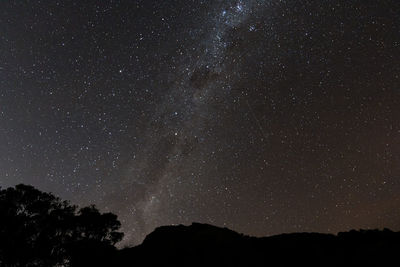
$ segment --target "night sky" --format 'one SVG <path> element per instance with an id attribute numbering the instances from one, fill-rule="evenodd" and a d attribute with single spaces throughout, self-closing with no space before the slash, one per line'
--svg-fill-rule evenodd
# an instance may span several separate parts
<path id="1" fill-rule="evenodd" d="M 123 244 L 137 244 L 158 225 L 189 224 L 194 221 L 224 226 L 246 234 L 260 236 L 299 231 L 337 232 L 356 228 L 400 228 L 400 0 L 304 0 L 215 0 L 211 1 L 189 0 L 75 1 L 1 0 L 0 8 L 0 186 L 4 188 L 21 183 L 29 184 L 79 205 L 96 204 L 101 211 L 110 211 L 118 215 L 126 235 Z"/>

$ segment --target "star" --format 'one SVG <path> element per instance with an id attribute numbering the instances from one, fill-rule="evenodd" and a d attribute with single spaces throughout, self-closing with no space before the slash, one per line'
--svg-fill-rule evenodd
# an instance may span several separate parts
<path id="1" fill-rule="evenodd" d="M 399 192 L 398 142 L 400 110 L 399 83 L 400 53 L 396 53 L 399 42 L 399 1 L 369 1 L 361 5 L 356 1 L 268 1 L 264 0 L 210 1 L 119 1 L 104 0 L 94 3 L 72 0 L 45 4 L 40 1 L 0 1 L 1 51 L 0 72 L 0 187 L 5 188 L 20 183 L 30 184 L 81 206 L 92 204 L 118 215 L 126 236 L 120 246 L 138 244 L 158 225 L 189 224 L 194 221 L 224 226 L 248 235 L 262 236 L 296 231 L 333 232 L 364 228 L 391 228 L 398 231 L 400 216 L 396 209 L 400 204 Z"/>

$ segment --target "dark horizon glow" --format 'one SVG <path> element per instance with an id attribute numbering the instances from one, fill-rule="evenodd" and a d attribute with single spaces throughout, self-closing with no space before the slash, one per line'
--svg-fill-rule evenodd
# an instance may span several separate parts
<path id="1" fill-rule="evenodd" d="M 362 228 L 389 228 L 400 231 L 400 2 L 396 0 L 380 1 L 316 1 L 228 0 L 200 1 L 189 0 L 143 1 L 108 0 L 104 1 L 0 1 L 0 183 L 2 188 L 22 183 L 29 184 L 81 205 L 96 204 L 100 210 L 114 212 L 120 217 L 126 237 L 123 244 L 137 244 L 158 225 L 189 224 L 194 221 L 228 227 L 241 233 L 260 236 L 291 232 L 336 232 Z"/>

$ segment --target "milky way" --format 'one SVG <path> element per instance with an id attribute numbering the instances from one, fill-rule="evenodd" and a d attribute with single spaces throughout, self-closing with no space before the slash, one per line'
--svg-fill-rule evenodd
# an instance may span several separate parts
<path id="1" fill-rule="evenodd" d="M 78 205 L 96 204 L 101 210 L 117 213 L 126 236 L 122 244 L 137 244 L 157 226 L 197 221 L 228 227 L 240 232 L 257 236 L 298 231 L 338 232 L 354 228 L 390 228 L 400 230 L 398 207 L 400 203 L 400 93 L 400 3 L 396 1 L 273 1 L 269 0 L 207 1 L 0 1 L 0 149 L 0 186 L 5 187 L 24 182 L 53 193 Z"/>
<path id="2" fill-rule="evenodd" d="M 203 149 L 202 144 L 206 143 L 212 134 L 206 124 L 209 117 L 216 116 L 215 111 L 211 110 L 210 105 L 217 104 L 226 105 L 218 102 L 218 97 L 223 98 L 229 97 L 229 89 L 236 75 L 232 72 L 227 72 L 226 52 L 228 44 L 227 33 L 246 19 L 254 4 L 240 1 L 232 5 L 219 5 L 212 9 L 214 18 L 206 25 L 210 28 L 200 40 L 195 39 L 195 43 L 186 49 L 193 50 L 187 56 L 183 56 L 183 62 L 179 62 L 173 68 L 177 73 L 163 98 L 156 108 L 155 113 L 151 120 L 154 122 L 146 133 L 145 149 L 129 163 L 128 172 L 123 175 L 126 186 L 135 190 L 139 187 L 143 188 L 141 198 L 128 205 L 129 209 L 133 209 L 135 214 L 139 214 L 139 229 L 146 232 L 163 223 L 176 223 L 187 221 L 186 216 L 187 210 L 179 208 L 173 212 L 164 212 L 176 206 L 181 207 L 180 203 L 188 200 L 197 202 L 201 181 L 205 179 L 202 168 L 207 159 L 207 153 L 214 154 L 213 147 L 219 145 L 211 143 L 211 147 Z M 213 221 L 212 217 L 206 219 Z"/>

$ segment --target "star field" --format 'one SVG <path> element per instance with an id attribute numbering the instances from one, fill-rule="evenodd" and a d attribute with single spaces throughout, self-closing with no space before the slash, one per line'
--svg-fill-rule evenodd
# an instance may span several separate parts
<path id="1" fill-rule="evenodd" d="M 237 0 L 191 1 L 187 0 L 147 1 L 0 1 L 0 163 L 0 187 L 25 183 L 53 193 L 78 205 L 96 204 L 101 210 L 117 213 L 126 235 L 123 244 L 137 244 L 156 227 L 161 225 L 197 222 L 209 223 L 257 236 L 299 231 L 337 232 L 355 228 L 390 228 L 400 231 L 400 153 L 400 3 L 394 0 L 368 1 L 355 0 L 341 1 Z"/>

